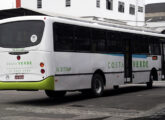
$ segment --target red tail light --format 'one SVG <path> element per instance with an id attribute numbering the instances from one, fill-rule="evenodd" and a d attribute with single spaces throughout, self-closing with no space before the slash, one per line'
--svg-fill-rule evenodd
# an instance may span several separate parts
<path id="1" fill-rule="evenodd" d="M 19 56 L 17 56 L 17 60 L 20 60 L 22 58 Z"/>
<path id="2" fill-rule="evenodd" d="M 157 60 L 159 58 L 157 56 L 153 56 L 152 59 L 153 60 Z"/>
<path id="3" fill-rule="evenodd" d="M 44 68 L 42 67 L 44 67 L 44 63 L 42 61 L 40 64 L 40 67 Z"/>
<path id="4" fill-rule="evenodd" d="M 44 74 L 45 72 L 45 70 L 43 69 L 41 69 L 41 73 Z"/>

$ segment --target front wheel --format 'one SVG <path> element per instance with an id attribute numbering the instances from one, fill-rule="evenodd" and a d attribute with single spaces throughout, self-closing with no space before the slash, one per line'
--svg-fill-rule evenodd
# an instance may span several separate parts
<path id="1" fill-rule="evenodd" d="M 92 94 L 97 97 L 101 96 L 103 94 L 104 88 L 103 77 L 99 74 L 94 74 L 93 78 L 92 79 Z"/>
<path id="2" fill-rule="evenodd" d="M 46 95 L 51 98 L 55 98 L 64 97 L 66 93 L 66 91 L 57 91 L 49 90 L 45 90 Z"/>

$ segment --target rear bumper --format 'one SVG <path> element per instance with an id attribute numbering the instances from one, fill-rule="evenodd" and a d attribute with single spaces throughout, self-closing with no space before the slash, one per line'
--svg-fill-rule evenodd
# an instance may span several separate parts
<path id="1" fill-rule="evenodd" d="M 50 77 L 49 77 L 41 81 L 37 82 L 0 82 L 0 90 L 54 90 L 54 85 L 55 87 L 54 81 L 54 77 L 52 76 Z"/>

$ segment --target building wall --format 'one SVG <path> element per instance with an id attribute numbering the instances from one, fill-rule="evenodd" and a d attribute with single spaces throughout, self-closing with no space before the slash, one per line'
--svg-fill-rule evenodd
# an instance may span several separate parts
<path id="1" fill-rule="evenodd" d="M 14 0 L 1 0 L 0 5 L 0 10 L 7 9 L 16 8 L 16 1 Z"/>
<path id="2" fill-rule="evenodd" d="M 101 18 L 111 19 L 118 20 L 124 22 L 125 22 L 130 25 L 135 25 L 140 26 L 144 25 L 144 12 L 141 12 L 143 13 L 137 11 L 137 6 L 135 9 L 135 14 L 133 15 L 132 16 L 129 12 L 129 8 L 130 4 L 132 4 L 136 6 L 136 4 L 139 6 L 144 7 L 144 0 L 113 0 L 113 10 L 107 10 L 106 7 L 106 0 L 100 0 L 100 8 L 96 7 L 96 0 L 71 0 L 71 5 L 70 7 L 66 7 L 66 0 L 41 0 L 42 2 L 42 8 L 37 8 L 37 1 L 39 0 L 3 0 L 0 5 L 0 10 L 5 9 L 16 8 L 16 1 L 17 3 L 20 1 L 21 3 L 21 7 L 32 9 L 34 9 L 51 12 L 55 13 L 64 14 L 72 16 L 80 17 L 93 16 Z M 124 13 L 120 13 L 118 10 L 118 3 L 119 1 L 124 2 L 125 6 L 125 10 Z"/>
<path id="3" fill-rule="evenodd" d="M 137 6 L 136 8 L 135 15 L 130 15 L 129 12 L 129 8 L 130 4 L 132 4 L 136 6 L 137 3 L 139 7 L 140 6 L 144 8 L 144 0 L 113 0 L 113 10 L 107 10 L 106 7 L 106 0 L 100 0 L 100 8 L 97 8 L 96 5 L 96 0 L 71 0 L 71 5 L 70 7 L 66 7 L 66 0 L 42 0 L 42 8 L 37 9 L 37 0 L 22 0 L 21 4 L 23 4 L 20 6 L 27 8 L 35 9 L 52 12 L 70 15 L 73 16 L 81 17 L 88 16 L 94 16 L 102 18 L 112 19 L 119 20 L 126 22 L 131 25 L 136 25 L 140 26 L 144 25 L 144 12 L 141 12 L 143 13 L 137 11 Z M 123 13 L 118 12 L 118 2 L 120 1 L 125 3 L 125 12 Z M 136 22 L 137 21 L 139 22 Z"/>
<path id="4" fill-rule="evenodd" d="M 159 0 L 153 3 L 150 3 L 146 4 L 146 15 L 145 13 L 146 26 L 158 31 L 158 32 L 165 33 L 165 6 L 164 8 L 165 4 L 165 1 L 159 1 Z"/>

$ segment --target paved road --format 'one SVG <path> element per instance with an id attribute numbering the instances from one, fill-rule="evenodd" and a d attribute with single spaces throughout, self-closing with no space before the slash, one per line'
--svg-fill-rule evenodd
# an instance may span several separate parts
<path id="1" fill-rule="evenodd" d="M 117 90 L 110 90 L 106 91 L 103 97 L 97 98 L 92 98 L 89 96 L 85 96 L 79 93 L 80 92 L 66 94 L 68 95 L 62 99 L 50 99 L 45 95 L 43 91 L 32 92 L 12 91 L 0 91 L 0 120 L 165 120 L 165 82 L 154 82 L 154 89 L 146 89 L 145 85 L 131 85 L 126 87 L 124 86 Z"/>

